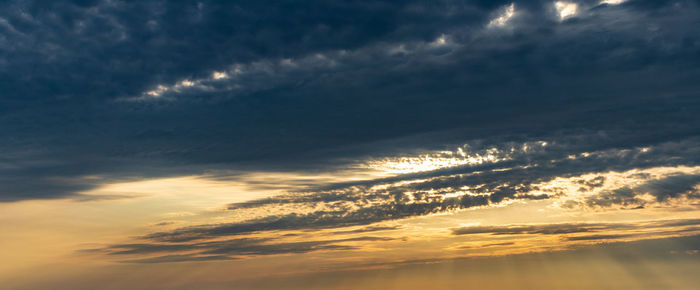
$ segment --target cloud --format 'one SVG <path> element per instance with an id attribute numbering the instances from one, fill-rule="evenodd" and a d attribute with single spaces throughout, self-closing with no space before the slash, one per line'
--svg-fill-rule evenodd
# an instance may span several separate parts
<path id="1" fill-rule="evenodd" d="M 693 198 L 693 195 L 674 194 L 663 189 L 673 188 L 688 189 L 695 185 L 696 179 L 687 177 L 690 172 L 697 172 L 697 167 L 652 167 L 645 169 L 633 166 L 631 170 L 613 173 L 600 158 L 586 158 L 581 162 L 569 163 L 575 159 L 567 157 L 566 166 L 552 165 L 557 163 L 550 160 L 544 168 L 534 165 L 519 169 L 479 171 L 468 174 L 433 175 L 429 178 L 399 180 L 371 185 L 354 185 L 342 188 L 308 193 L 301 192 L 280 197 L 230 205 L 229 210 L 243 216 L 265 210 L 267 216 L 231 223 L 193 226 L 149 234 L 143 238 L 164 241 L 185 241 L 272 231 L 313 230 L 367 225 L 381 222 L 455 211 L 468 208 L 494 206 L 515 200 L 528 200 L 556 198 L 563 208 L 571 208 L 580 200 L 585 200 L 589 206 L 605 207 L 639 205 L 641 201 L 633 191 L 626 187 L 608 192 L 619 182 L 638 184 L 643 181 L 637 188 L 662 189 L 658 191 L 646 191 L 640 194 L 658 193 L 662 197 L 644 203 L 652 202 L 661 203 L 685 197 Z M 499 229 L 501 234 L 557 234 L 593 231 L 621 225 L 610 224 L 586 225 L 567 224 L 542 227 L 529 226 Z M 491 231 L 497 230 L 492 228 L 472 228 L 468 231 Z M 622 156 L 636 156 L 635 152 L 626 152 Z M 614 157 L 614 166 L 622 166 L 618 159 Z M 589 157 L 608 153 L 587 153 Z M 614 156 L 621 156 L 618 151 Z"/>
<path id="2" fill-rule="evenodd" d="M 186 262 L 195 262 L 214 261 L 233 260 L 237 259 L 225 256 L 207 255 L 209 256 L 185 255 L 168 255 L 166 256 L 162 256 L 149 258 L 126 260 L 121 262 L 128 263 L 140 263 L 144 264 L 159 263 Z"/>
<path id="3" fill-rule="evenodd" d="M 460 246 L 459 249 L 467 249 L 482 248 L 497 247 L 506 246 L 510 246 L 515 244 L 515 242 L 500 242 L 498 243 L 492 243 L 484 244 L 477 246 Z"/>
<path id="4" fill-rule="evenodd" d="M 658 179 L 653 179 L 634 187 L 622 187 L 608 192 L 604 192 L 598 195 L 589 197 L 585 200 L 585 204 L 590 207 L 609 207 L 613 206 L 632 207 L 643 207 L 647 204 L 653 202 L 666 202 L 673 198 L 677 198 L 683 196 L 693 199 L 700 197 L 697 188 L 700 183 L 700 175 L 694 174 L 677 174 Z M 646 194 L 649 195 L 654 199 L 650 201 L 644 198 Z"/>
<path id="5" fill-rule="evenodd" d="M 559 15 L 560 19 L 562 20 L 575 16 L 578 12 L 578 8 L 579 10 L 578 4 L 570 2 L 560 1 L 555 1 L 554 4 L 556 10 Z"/>
<path id="6" fill-rule="evenodd" d="M 600 4 L 616 5 L 621 4 L 626 2 L 628 0 L 603 0 L 599 2 L 601 3 Z"/>
<path id="7" fill-rule="evenodd" d="M 272 237 L 247 237 L 223 240 L 219 238 L 233 234 L 222 229 L 213 229 L 209 232 L 190 232 L 190 237 L 160 235 L 147 238 L 151 241 L 136 243 L 115 244 L 104 248 L 82 250 L 81 253 L 100 254 L 122 257 L 147 257 L 145 258 L 121 260 L 125 262 L 136 263 L 151 263 L 231 259 L 257 256 L 297 254 L 319 251 L 340 251 L 359 250 L 375 243 L 395 241 L 396 238 L 387 237 L 361 236 L 321 240 L 305 238 L 297 241 L 298 235 L 279 235 Z M 457 236 L 468 235 L 483 235 L 500 236 L 504 235 L 523 236 L 558 236 L 563 240 L 572 242 L 583 241 L 612 240 L 647 236 L 655 234 L 674 235 L 698 231 L 696 226 L 700 224 L 699 219 L 673 219 L 669 220 L 635 221 L 612 223 L 568 223 L 546 224 L 520 224 L 497 226 L 472 226 L 452 229 L 452 234 Z M 332 232 L 333 236 L 397 229 L 394 227 L 373 226 L 355 230 L 337 231 Z M 480 248 L 507 246 L 514 245 L 513 241 L 500 241 L 481 244 Z M 461 248 L 476 248 L 469 245 Z M 289 242 L 288 238 L 296 239 Z"/>
<path id="8" fill-rule="evenodd" d="M 606 235 L 594 235 L 582 236 L 566 237 L 566 240 L 573 241 L 589 241 L 608 240 L 612 240 L 631 237 L 635 236 L 639 236 L 638 235 L 628 234 L 610 234 Z"/>
<path id="9" fill-rule="evenodd" d="M 507 205 L 510 201 L 527 200 L 556 199 L 561 207 L 572 208 L 586 204 L 591 207 L 639 206 L 641 202 L 629 186 L 642 190 L 638 194 L 653 194 L 657 197 L 650 202 L 661 204 L 669 200 L 678 201 L 685 197 L 694 198 L 693 194 L 680 194 L 695 186 L 698 167 L 676 166 L 673 155 L 691 156 L 696 143 L 666 143 L 650 147 L 604 150 L 571 154 L 572 145 L 564 139 L 534 142 L 516 145 L 507 143 L 493 152 L 504 151 L 503 161 L 461 165 L 370 180 L 332 184 L 263 199 L 252 200 L 228 205 L 227 210 L 241 217 L 241 221 L 213 224 L 204 224 L 148 234 L 143 238 L 162 241 L 186 241 L 276 231 L 311 230 L 353 227 L 434 214 L 452 212 L 470 208 Z M 569 230 L 573 232 L 591 230 L 591 225 L 581 228 L 571 224 L 569 228 L 551 228 L 552 232 Z M 543 234 L 547 229 L 525 227 L 508 230 Z M 663 163 L 671 166 L 660 167 Z"/>
<path id="10" fill-rule="evenodd" d="M 562 236 L 564 240 L 573 241 L 609 240 L 633 237 L 647 236 L 651 234 L 649 231 L 656 233 L 663 233 L 667 234 L 672 233 L 678 234 L 689 231 L 697 231 L 696 225 L 700 224 L 700 220 L 696 219 L 678 219 L 674 220 L 639 221 L 631 222 L 605 223 L 570 223 L 506 225 L 482 226 L 471 226 L 451 229 L 453 235 L 489 235 L 493 236 L 508 235 L 513 235 L 517 236 L 526 235 L 555 236 Z"/>
<path id="11" fill-rule="evenodd" d="M 488 23 L 488 27 L 504 27 L 515 14 L 515 5 L 516 4 L 512 3 L 509 5 L 505 6 L 502 12 Z"/>
<path id="12" fill-rule="evenodd" d="M 168 226 L 153 226 L 157 221 L 144 221 L 146 231 L 125 242 L 80 252 L 129 263 L 204 262 L 304 254 L 315 256 L 352 256 L 358 260 L 381 257 L 351 255 L 399 242 L 404 231 L 418 234 L 406 247 L 419 247 L 435 237 L 437 246 L 460 240 L 485 245 L 487 251 L 529 250 L 528 243 L 550 241 L 545 247 L 697 233 L 697 220 L 537 224 L 525 223 L 540 217 L 503 224 L 456 228 L 421 230 L 422 220 L 445 222 L 475 209 L 515 206 L 512 212 L 544 204 L 568 218 L 577 211 L 603 218 L 667 211 L 684 218 L 697 209 L 700 168 L 700 53 L 700 3 L 695 0 L 593 0 L 305 1 L 112 1 L 27 1 L 0 1 L 0 202 L 6 207 L 43 204 L 27 200 L 64 199 L 62 210 L 77 205 L 101 219 L 115 219 L 112 214 L 101 216 L 101 206 L 119 211 L 121 198 L 139 198 L 116 191 L 100 196 L 91 194 L 114 184 L 188 176 L 241 185 L 193 204 L 177 195 L 179 185 L 162 183 L 149 192 L 162 192 L 170 204 L 143 197 L 139 218 L 176 219 Z M 161 216 L 164 211 L 189 213 L 187 217 Z M 137 220 L 114 222 L 127 225 Z"/>
<path id="13" fill-rule="evenodd" d="M 385 231 L 389 231 L 401 229 L 401 227 L 397 226 L 367 226 L 369 227 L 365 227 L 352 230 L 335 231 L 333 234 L 346 234 L 363 233 L 368 232 Z"/>
<path id="14" fill-rule="evenodd" d="M 620 224 L 598 224 L 594 223 L 588 224 L 581 223 L 571 224 L 567 223 L 565 224 L 526 225 L 494 226 L 477 226 L 452 229 L 452 234 L 457 235 L 487 234 L 494 235 L 520 235 L 524 234 L 543 235 L 556 235 L 576 233 L 591 232 L 614 229 L 624 228 L 628 228 L 630 225 Z"/>
<path id="15" fill-rule="evenodd" d="M 426 171 L 373 180 L 338 184 L 308 192 L 301 192 L 228 205 L 230 210 L 239 210 L 267 206 L 281 206 L 289 204 L 311 204 L 337 202 L 369 202 L 375 199 L 389 200 L 409 195 L 415 200 L 435 198 L 440 199 L 444 194 L 468 191 L 473 194 L 487 195 L 492 201 L 497 202 L 517 195 L 523 197 L 529 192 L 535 190 L 531 185 L 560 177 L 567 177 L 590 173 L 600 173 L 613 170 L 624 170 L 648 168 L 670 162 L 669 154 L 674 154 L 676 144 L 664 144 L 653 148 L 614 149 L 594 152 L 584 152 L 576 156 L 571 153 L 582 148 L 574 148 L 563 139 L 549 142 L 536 142 L 550 145 L 534 147 L 527 143 L 521 145 L 506 144 L 496 151 L 510 152 L 499 157 L 504 161 L 482 164 L 469 164 L 452 166 Z M 605 175 L 598 175 L 589 180 L 575 180 L 583 188 L 591 189 L 602 186 L 605 180 Z M 518 152 L 518 148 L 529 147 L 527 152 Z M 688 156 L 693 150 L 686 152 L 675 152 Z"/>
<path id="16" fill-rule="evenodd" d="M 360 247 L 346 244 L 354 242 L 381 242 L 394 240 L 392 238 L 363 236 L 351 238 L 327 240 L 284 242 L 277 242 L 272 238 L 247 238 L 178 244 L 141 243 L 115 244 L 103 249 L 90 249 L 90 252 L 101 252 L 118 256 L 152 256 L 147 258 L 122 260 L 122 262 L 135 263 L 154 263 L 220 260 L 231 260 L 249 256 L 295 254 L 305 253 L 317 251 L 337 251 L 358 249 Z M 153 256 L 159 254 L 163 256 Z"/>
<path id="17" fill-rule="evenodd" d="M 659 201 L 663 201 L 677 197 L 682 194 L 697 194 L 697 185 L 700 184 L 700 175 L 679 174 L 670 176 L 660 179 L 652 180 L 644 184 L 637 187 L 636 189 L 641 192 L 650 194 L 655 197 Z"/>
<path id="18" fill-rule="evenodd" d="M 142 238 L 154 240 L 175 242 L 195 240 L 220 236 L 228 236 L 270 231 L 339 228 L 362 225 L 366 225 L 383 221 L 393 220 L 464 208 L 468 208 L 488 205 L 488 198 L 484 196 L 463 196 L 458 198 L 447 198 L 441 201 L 433 201 L 421 203 L 412 203 L 390 202 L 361 208 L 354 210 L 345 209 L 332 211 L 316 211 L 308 213 L 292 213 L 281 215 L 271 215 L 263 218 L 234 223 L 186 227 L 166 232 L 158 232 L 146 235 Z"/>
<path id="19" fill-rule="evenodd" d="M 550 16 L 552 1 L 466 1 L 431 3 L 416 1 L 347 3 L 343 1 L 319 1 L 307 5 L 209 2 L 194 3 L 89 1 L 79 4 L 69 1 L 54 1 L 49 5 L 31 1 L 1 3 L 0 86 L 3 90 L 0 129 L 8 137 L 1 142 L 0 201 L 73 197 L 106 183 L 141 178 L 191 175 L 220 170 L 327 171 L 373 157 L 444 148 L 448 144 L 562 139 L 607 134 L 607 143 L 585 138 L 577 140 L 592 151 L 650 146 L 697 137 L 696 109 L 698 32 L 694 21 L 699 6 L 691 1 L 629 1 L 619 5 L 598 5 L 592 1 L 580 1 L 575 19 L 561 23 Z M 515 7 L 517 16 L 506 21 L 513 30 L 506 33 L 486 27 L 504 8 Z M 686 154 L 664 163 L 694 163 L 694 155 Z M 140 102 L 119 102 L 124 99 L 151 96 Z M 570 146 L 568 155 L 584 152 Z"/>

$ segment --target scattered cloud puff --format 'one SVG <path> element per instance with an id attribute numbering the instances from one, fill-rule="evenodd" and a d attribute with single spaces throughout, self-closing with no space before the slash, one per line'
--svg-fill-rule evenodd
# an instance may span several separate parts
<path id="1" fill-rule="evenodd" d="M 498 16 L 493 19 L 488 23 L 488 27 L 503 27 L 507 25 L 510 20 L 510 19 L 514 17 L 516 13 L 515 8 L 515 3 L 511 3 L 510 5 L 505 6 L 502 10 L 498 15 Z"/>
<path id="2" fill-rule="evenodd" d="M 627 2 L 627 0 L 603 0 L 599 3 L 601 4 L 616 5 L 621 4 Z"/>
<path id="3" fill-rule="evenodd" d="M 555 3 L 554 1 L 554 6 L 557 12 L 560 19 L 563 20 L 577 15 L 578 13 L 579 7 L 577 3 L 568 2 L 562 1 L 556 1 Z"/>

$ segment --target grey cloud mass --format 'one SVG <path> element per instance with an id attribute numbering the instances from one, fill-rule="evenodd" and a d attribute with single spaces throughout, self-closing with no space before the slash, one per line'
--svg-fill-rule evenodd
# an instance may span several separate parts
<path id="1" fill-rule="evenodd" d="M 661 202 L 681 196 L 685 196 L 692 199 L 696 199 L 700 197 L 700 193 L 696 187 L 700 184 L 700 175 L 696 175 L 678 174 L 655 180 L 652 180 L 638 186 L 632 188 L 628 187 L 619 188 L 609 192 L 604 192 L 599 195 L 590 197 L 585 200 L 586 205 L 592 207 L 608 207 L 612 205 L 621 205 L 627 207 L 643 207 L 649 202 L 640 198 L 641 195 L 648 194 L 655 198 L 656 201 Z"/>
<path id="2" fill-rule="evenodd" d="M 580 140 L 591 151 L 649 146 L 697 137 L 698 71 L 700 41 L 696 15 L 700 8 L 697 1 L 628 1 L 619 5 L 599 5 L 594 1 L 579 1 L 580 13 L 560 21 L 550 1 L 513 1 L 517 14 L 499 29 L 487 25 L 508 1 L 408 1 L 349 1 L 277 2 L 273 5 L 258 1 L 141 2 L 121 1 L 7 1 L 0 4 L 0 155 L 0 201 L 73 197 L 102 183 L 139 178 L 188 175 L 221 170 L 320 170 L 345 164 L 349 160 L 475 142 L 527 141 L 579 136 L 583 133 L 608 135 L 604 143 Z M 692 155 L 679 155 L 676 164 L 696 162 Z"/>

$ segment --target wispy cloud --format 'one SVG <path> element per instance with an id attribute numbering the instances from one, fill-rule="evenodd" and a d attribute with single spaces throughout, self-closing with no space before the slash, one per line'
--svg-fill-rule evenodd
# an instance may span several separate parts
<path id="1" fill-rule="evenodd" d="M 251 219 L 212 225 L 198 225 L 145 235 L 148 240 L 180 241 L 272 231 L 339 228 L 362 225 L 456 211 L 471 208 L 509 205 L 511 201 L 553 199 L 563 208 L 572 208 L 579 205 L 606 207 L 641 205 L 648 203 L 662 204 L 670 200 L 697 199 L 696 187 L 700 170 L 697 166 L 658 166 L 669 161 L 666 156 L 686 150 L 671 144 L 640 148 L 607 150 L 577 153 L 569 152 L 567 144 L 536 142 L 541 145 L 522 150 L 530 143 L 508 150 L 507 161 L 482 164 L 456 165 L 430 171 L 337 185 L 328 185 L 317 190 L 295 192 L 273 197 L 231 204 L 226 208 L 242 217 L 263 210 L 271 214 Z M 651 200 L 639 199 L 645 195 L 653 196 Z"/>
<path id="2" fill-rule="evenodd" d="M 231 260 L 250 256 L 296 254 L 320 251 L 332 251 L 353 250 L 361 248 L 352 244 L 358 242 L 380 242 L 393 240 L 392 238 L 380 237 L 364 237 L 358 237 L 341 239 L 286 242 L 277 242 L 272 238 L 248 238 L 194 243 L 174 244 L 141 243 L 137 244 L 117 244 L 101 249 L 94 249 L 94 252 L 100 252 L 120 256 L 151 256 L 149 258 L 122 260 L 122 262 L 141 263 L 153 263 L 199 261 L 216 260 Z M 163 253 L 179 253 L 159 256 L 152 256 Z"/>

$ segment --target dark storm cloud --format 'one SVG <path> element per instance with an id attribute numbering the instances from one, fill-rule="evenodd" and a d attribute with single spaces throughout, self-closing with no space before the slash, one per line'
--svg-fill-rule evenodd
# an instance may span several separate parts
<path id="1" fill-rule="evenodd" d="M 583 132 L 609 134 L 608 144 L 580 140 L 591 151 L 652 145 L 698 136 L 699 48 L 698 1 L 629 1 L 620 5 L 597 5 L 596 1 L 579 1 L 581 13 L 562 22 L 555 16 L 551 1 L 514 1 L 517 13 L 504 29 L 486 27 L 508 1 L 452 1 L 319 1 L 315 2 L 215 1 L 133 1 L 7 1 L 0 4 L 0 166 L 0 201 L 68 197 L 108 182 L 136 178 L 199 174 L 212 170 L 284 170 L 311 169 L 316 170 L 384 152 L 439 148 L 448 142 L 530 140 L 576 136 Z M 157 98 L 128 102 L 162 86 L 173 87 L 185 80 L 202 81 L 195 86 L 174 89 Z M 678 155 L 675 164 L 692 163 L 693 155 Z M 213 72 L 227 72 L 232 78 L 213 81 Z M 494 200 L 514 195 L 505 189 Z M 410 137 L 429 133 L 433 138 Z"/>
<path id="2" fill-rule="evenodd" d="M 690 193 L 694 193 L 697 197 L 697 193 L 695 188 L 700 182 L 700 175 L 679 174 L 656 180 L 653 180 L 641 185 L 636 188 L 639 192 L 651 194 L 653 196 L 659 201 L 664 201 L 670 198 L 678 197 L 680 195 Z"/>

